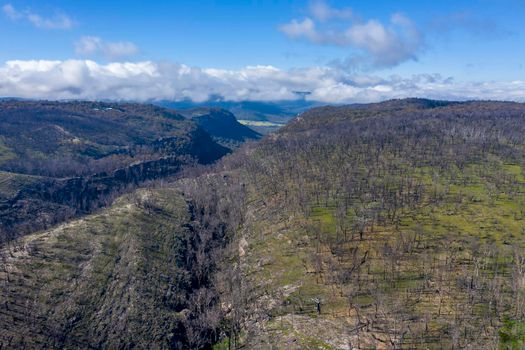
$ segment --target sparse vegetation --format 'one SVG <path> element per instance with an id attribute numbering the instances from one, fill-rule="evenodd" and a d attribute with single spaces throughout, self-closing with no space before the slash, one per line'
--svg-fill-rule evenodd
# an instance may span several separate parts
<path id="1" fill-rule="evenodd" d="M 419 100 L 404 100 L 376 105 L 313 110 L 302 115 L 276 135 L 225 160 L 224 169 L 234 169 L 241 174 L 248 192 L 247 215 L 236 241 L 247 241 L 240 265 L 242 280 L 248 299 L 243 326 L 249 346 L 265 348 L 262 344 L 290 347 L 289 334 L 299 332 L 294 338 L 297 348 L 307 348 L 313 325 L 329 322 L 317 339 L 336 348 L 494 348 L 503 345 L 500 334 L 512 334 L 509 339 L 519 339 L 519 327 L 509 327 L 507 319 L 523 320 L 522 252 L 525 233 L 520 223 L 524 189 L 523 174 L 523 105 L 507 103 L 447 103 Z M 312 320 L 312 326 L 299 328 L 290 322 L 291 318 Z M 277 323 L 286 330 L 269 334 Z M 316 311 L 316 300 L 320 300 L 320 312 Z"/>
<path id="2" fill-rule="evenodd" d="M 10 101 L 0 102 L 0 171 L 0 214 L 0 241 L 46 228 L 70 218 L 91 212 L 110 203 L 119 194 L 131 190 L 141 183 L 171 176 L 178 173 L 184 165 L 207 164 L 216 160 L 230 151 L 215 142 L 204 130 L 175 111 L 149 105 L 88 102 L 67 102 Z"/>
<path id="3" fill-rule="evenodd" d="M 452 103 L 422 100 L 401 100 L 372 105 L 320 108 L 304 113 L 279 132 L 253 144 L 245 145 L 212 167 L 186 170 L 183 178 L 155 190 L 142 190 L 119 200 L 111 209 L 75 222 L 12 242 L 4 252 L 3 293 L 11 302 L 0 315 L 3 329 L 27 329 L 23 340 L 12 335 L 1 340 L 35 345 L 62 344 L 39 338 L 47 316 L 54 314 L 55 335 L 74 334 L 78 342 L 69 346 L 142 346 L 191 348 L 376 349 L 439 349 L 443 348 L 516 349 L 523 347 L 525 311 L 525 232 L 521 221 L 525 220 L 525 108 L 522 104 L 490 102 Z M 121 327 L 105 303 L 112 300 L 116 309 L 127 310 L 127 322 L 120 344 L 109 332 Z M 122 281 L 128 281 L 137 299 L 126 300 Z M 87 325 L 96 324 L 100 333 L 89 333 Z M 61 308 L 72 300 L 79 300 L 74 308 Z M 91 342 L 109 334 L 107 343 Z M 28 305 L 38 305 L 31 318 Z M 70 289 L 85 281 L 85 288 Z"/>

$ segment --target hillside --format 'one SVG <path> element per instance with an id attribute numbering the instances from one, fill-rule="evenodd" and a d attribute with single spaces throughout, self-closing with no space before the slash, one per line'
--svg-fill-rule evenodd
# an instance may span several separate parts
<path id="1" fill-rule="evenodd" d="M 229 101 L 208 101 L 200 103 L 189 101 L 174 102 L 168 101 L 159 102 L 158 105 L 179 110 L 182 114 L 186 110 L 198 109 L 202 108 L 206 109 L 210 108 L 226 110 L 234 114 L 240 123 L 249 127 L 259 133 L 264 134 L 276 131 L 300 113 L 316 106 L 322 105 L 322 103 L 313 101 L 307 101 L 300 99 L 299 100 L 281 101 L 241 101 L 237 102 Z"/>
<path id="2" fill-rule="evenodd" d="M 187 237 L 190 214 L 184 200 L 173 190 L 156 190 L 152 192 L 141 190 L 135 194 L 120 198 L 112 207 L 101 213 L 67 223 L 48 231 L 28 236 L 2 250 L 2 270 L 0 276 L 1 309 L 0 314 L 0 346 L 8 348 L 113 348 L 132 345 L 145 348 L 155 345 L 166 348 L 178 343 L 177 331 L 185 318 L 180 312 L 184 307 L 191 281 L 186 270 L 182 241 Z"/>
<path id="3" fill-rule="evenodd" d="M 67 177 L 112 171 L 138 161 L 155 159 L 161 156 L 174 153 L 190 155 L 205 163 L 215 160 L 225 153 L 219 146 L 214 154 L 205 153 L 202 146 L 197 147 L 193 144 L 200 131 L 195 125 L 176 112 L 151 105 L 86 102 L 4 101 L 0 104 L 0 144 L 2 153 L 0 166 L 1 170 L 27 174 L 57 177 Z"/>
<path id="4" fill-rule="evenodd" d="M 424 100 L 401 100 L 366 106 L 329 107 L 311 110 L 301 115 L 275 135 L 224 160 L 222 169 L 239 174 L 245 186 L 244 220 L 241 228 L 231 228 L 235 233 L 232 245 L 237 247 L 234 272 L 230 261 L 222 271 L 223 276 L 241 276 L 233 283 L 223 287 L 221 297 L 237 311 L 224 316 L 232 323 L 237 344 L 253 349 L 353 349 L 520 348 L 525 344 L 524 285 L 525 239 L 522 222 L 525 211 L 525 161 L 524 156 L 525 104 L 486 102 L 449 103 Z"/>
<path id="5" fill-rule="evenodd" d="M 11 242 L 2 251 L 4 270 L 0 274 L 1 294 L 6 301 L 0 309 L 0 344 L 9 347 L 143 348 L 288 349 L 521 349 L 525 344 L 525 232 L 522 225 L 525 218 L 525 104 L 498 102 L 448 102 L 408 99 L 375 104 L 316 108 L 302 114 L 285 127 L 255 143 L 246 144 L 211 167 L 187 170 L 181 178 L 154 189 L 142 189 L 119 198 L 111 208 Z M 29 177 L 9 182 L 39 180 Z"/>
<path id="6" fill-rule="evenodd" d="M 84 214 L 109 203 L 116 194 L 145 181 L 155 180 L 176 174 L 186 165 L 197 163 L 208 164 L 227 154 L 230 150 L 218 144 L 198 125 L 173 111 L 150 105 L 88 102 L 57 102 L 8 100 L 0 102 L 0 174 L 0 240 L 44 228 L 79 214 Z"/>
<path id="7" fill-rule="evenodd" d="M 179 112 L 189 119 L 193 121 L 207 132 L 219 143 L 230 148 L 236 148 L 246 141 L 259 139 L 261 134 L 238 122 L 235 116 L 230 112 L 224 109 L 216 108 L 195 108 L 197 109 L 182 110 Z"/>

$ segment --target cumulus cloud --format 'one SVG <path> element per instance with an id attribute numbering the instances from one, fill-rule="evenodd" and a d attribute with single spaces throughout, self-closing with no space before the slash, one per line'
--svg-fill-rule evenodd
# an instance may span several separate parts
<path id="1" fill-rule="evenodd" d="M 74 25 L 74 21 L 70 17 L 63 13 L 57 13 L 52 17 L 44 17 L 40 15 L 29 10 L 20 11 L 10 4 L 6 4 L 2 6 L 2 10 L 5 16 L 14 21 L 23 20 L 27 21 L 37 28 L 50 29 L 71 29 Z"/>
<path id="2" fill-rule="evenodd" d="M 134 56 L 139 52 L 138 47 L 134 44 L 130 42 L 107 42 L 98 37 L 92 36 L 84 36 L 75 43 L 75 51 L 77 55 L 87 57 L 101 55 L 111 59 Z"/>
<path id="3" fill-rule="evenodd" d="M 330 7 L 322 1 L 315 1 L 311 10 L 312 15 L 318 22 L 308 16 L 302 20 L 293 19 L 289 22 L 280 26 L 279 30 L 291 39 L 303 39 L 316 44 L 331 45 L 356 49 L 371 61 L 371 65 L 375 67 L 392 67 L 408 60 L 416 60 L 417 54 L 423 46 L 423 36 L 414 23 L 407 17 L 400 13 L 396 13 L 391 16 L 389 23 L 384 24 L 374 18 L 366 21 L 353 20 L 345 24 L 345 29 L 334 30 L 332 26 L 327 26 L 320 23 L 330 19 L 337 21 L 352 18 L 352 13 L 350 9 L 335 9 Z M 358 61 L 351 60 L 354 64 Z"/>
<path id="4" fill-rule="evenodd" d="M 335 18 L 344 19 L 348 19 L 353 16 L 353 12 L 351 8 L 344 8 L 340 9 L 334 8 L 330 6 L 325 2 L 321 0 L 310 1 L 309 11 L 314 18 L 322 22 Z"/>
<path id="5" fill-rule="evenodd" d="M 492 99 L 525 101 L 525 81 L 497 82 L 457 82 L 450 78 L 437 75 L 417 75 L 406 78 L 395 76 L 385 78 L 368 75 L 351 75 L 337 68 L 317 67 L 283 70 L 270 66 L 251 66 L 236 70 L 192 67 L 182 64 L 146 61 L 142 62 L 117 62 L 102 64 L 89 60 L 76 60 L 54 61 L 35 60 L 31 61 L 9 61 L 0 66 L 0 96 L 42 99 L 80 99 L 97 100 L 101 99 L 142 101 L 157 100 L 190 100 L 201 102 L 217 97 L 230 101 L 253 100 L 264 101 L 298 99 L 297 91 L 310 92 L 307 99 L 331 103 L 372 102 L 393 98 L 412 97 L 423 97 L 441 99 Z"/>
<path id="6" fill-rule="evenodd" d="M 315 22 L 310 18 L 306 18 L 301 21 L 294 19 L 289 23 L 283 25 L 279 28 L 284 34 L 293 39 L 305 38 L 312 42 L 316 43 L 320 43 L 325 40 L 318 32 L 316 28 Z"/>

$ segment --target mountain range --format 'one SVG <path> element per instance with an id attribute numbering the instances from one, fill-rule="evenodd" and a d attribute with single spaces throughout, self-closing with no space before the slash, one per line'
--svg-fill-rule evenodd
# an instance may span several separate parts
<path id="1" fill-rule="evenodd" d="M 150 105 L 89 102 L 57 102 L 8 100 L 0 103 L 0 214 L 3 236 L 35 231 L 80 214 L 90 212 L 110 202 L 116 194 L 145 182 L 175 175 L 185 166 L 192 164 L 207 164 L 216 160 L 228 153 L 242 141 L 259 138 L 259 134 L 237 122 L 234 116 L 225 111 L 214 109 L 184 112 L 192 114 L 185 116 L 176 111 Z"/>
<path id="2" fill-rule="evenodd" d="M 525 218 L 525 104 L 487 101 L 458 102 L 406 99 L 372 104 L 315 107 L 300 113 L 277 131 L 263 137 L 237 124 L 231 112 L 214 107 L 173 110 L 149 105 L 84 102 L 3 102 L 0 115 L 2 222 L 6 233 L 0 253 L 0 347 L 13 348 L 319 349 L 519 349 L 525 345 L 525 233 L 522 226 Z"/>

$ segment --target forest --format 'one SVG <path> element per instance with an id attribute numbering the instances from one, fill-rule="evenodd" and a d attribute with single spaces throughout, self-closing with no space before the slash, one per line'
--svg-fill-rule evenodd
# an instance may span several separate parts
<path id="1" fill-rule="evenodd" d="M 372 105 L 313 109 L 299 116 L 278 133 L 222 159 L 214 172 L 235 176 L 244 193 L 244 204 L 228 211 L 245 215 L 240 226 L 236 218 L 230 226 L 230 243 L 236 250 L 236 261 L 226 260 L 227 269 L 219 270 L 219 280 L 227 285 L 218 293 L 233 308 L 226 316 L 240 341 L 253 349 L 259 341 L 276 345 L 300 343 L 296 348 L 322 346 L 329 348 L 520 348 L 524 343 L 524 288 L 523 221 L 525 212 L 523 157 L 524 108 L 522 104 L 489 102 L 452 103 L 412 99 Z M 214 186 L 195 186 L 190 197 L 204 208 L 209 207 L 214 191 L 225 191 L 233 185 L 219 179 Z M 212 191 L 201 200 L 204 191 Z M 203 181 L 202 175 L 193 181 Z"/>
<path id="2" fill-rule="evenodd" d="M 299 115 L 283 128 L 257 141 L 249 141 L 211 165 L 197 164 L 183 167 L 175 178 L 158 179 L 139 190 L 131 190 L 104 210 L 10 242 L 2 248 L 0 324 L 0 345 L 7 347 L 139 347 L 212 349 L 519 349 L 525 346 L 525 162 L 525 104 L 505 102 L 454 102 L 407 99 L 373 104 L 314 108 Z"/>
<path id="3" fill-rule="evenodd" d="M 122 193 L 129 192 L 145 183 L 177 175 L 183 167 L 195 164 L 209 164 L 235 149 L 244 141 L 260 138 L 259 134 L 240 124 L 231 113 L 215 108 L 203 108 L 178 111 L 145 104 L 127 103 L 32 101 L 7 100 L 0 101 L 0 242 L 50 227 L 69 219 L 90 213 L 109 204 Z"/>

